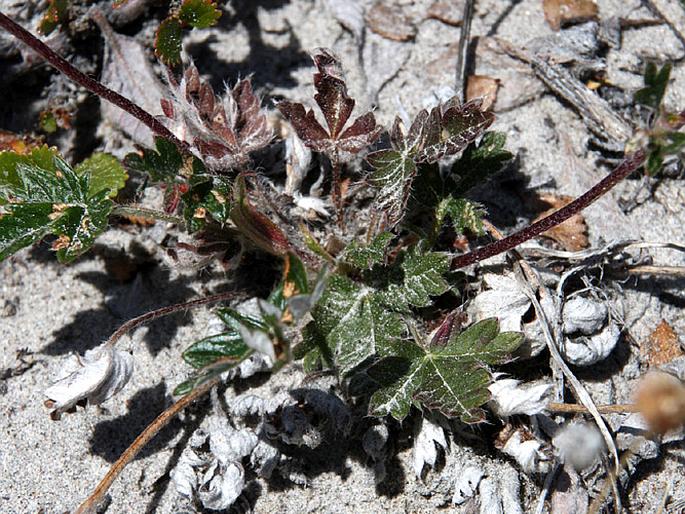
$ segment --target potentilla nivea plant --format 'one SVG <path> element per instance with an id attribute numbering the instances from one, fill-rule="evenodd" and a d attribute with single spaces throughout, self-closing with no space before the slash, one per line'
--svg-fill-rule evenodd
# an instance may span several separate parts
<path id="1" fill-rule="evenodd" d="M 182 250 L 217 259 L 228 267 L 247 266 L 250 253 L 281 263 L 282 275 L 267 299 L 253 299 L 252 309 L 237 309 L 234 300 L 255 296 L 249 291 L 233 290 L 147 313 L 126 323 L 103 344 L 74 359 L 61 378 L 46 390 L 46 403 L 54 419 L 82 404 L 99 404 L 121 391 L 134 371 L 134 356 L 115 348 L 121 336 L 145 322 L 173 312 L 211 303 L 229 302 L 217 310 L 223 329 L 190 345 L 181 357 L 195 370 L 185 380 L 177 379 L 178 402 L 151 424 L 119 460 L 79 511 L 94 509 L 115 477 L 151 437 L 178 412 L 222 381 L 260 371 L 273 373 L 292 360 L 301 361 L 306 372 L 330 371 L 344 384 L 365 376 L 364 400 L 369 415 L 403 420 L 414 407 L 474 424 L 485 420 L 485 406 L 492 398 L 493 368 L 510 360 L 523 338 L 518 332 L 501 332 L 496 318 L 485 319 L 465 328 L 439 305 L 457 305 L 455 270 L 518 246 L 579 212 L 628 175 L 640 168 L 649 154 L 650 172 L 669 155 L 677 155 L 685 142 L 682 132 L 685 116 L 665 112 L 662 107 L 664 73 L 651 70 L 639 98 L 658 112 L 646 145 L 633 148 L 624 161 L 587 193 L 549 216 L 512 235 L 468 253 L 456 254 L 440 236 L 482 236 L 485 208 L 465 196 L 469 190 L 502 170 L 511 158 L 502 133 L 487 131 L 495 118 L 478 100 L 463 103 L 456 97 L 418 113 L 407 127 L 398 116 L 389 131 L 378 125 L 372 112 L 355 113 L 355 100 L 349 96 L 341 61 L 327 48 L 313 51 L 315 102 L 320 114 L 307 105 L 283 100 L 275 105 L 288 123 L 285 188 L 252 170 L 252 156 L 277 144 L 276 132 L 249 79 L 243 79 L 218 96 L 190 63 L 177 75 L 169 72 L 168 93 L 161 103 L 164 119 L 155 118 L 132 102 L 81 72 L 1 13 L 0 23 L 68 77 L 135 116 L 155 134 L 155 147 L 133 152 L 122 161 L 100 152 L 72 166 L 53 148 L 35 145 L 24 152 L 0 152 L 0 260 L 49 236 L 58 259 L 67 264 L 87 252 L 116 215 L 137 215 L 173 223 L 192 240 Z M 169 65 L 177 62 L 173 38 L 186 25 L 200 28 L 217 20 L 211 2 L 191 1 L 162 23 L 156 49 Z M 118 202 L 118 195 L 131 175 L 146 176 L 148 185 L 164 190 L 164 208 L 160 211 Z M 371 193 L 372 202 L 356 203 L 348 178 Z M 307 192 L 301 187 L 317 161 L 324 175 Z M 530 399 L 532 405 L 543 405 L 538 397 Z M 549 387 L 536 388 L 541 396 Z M 181 373 L 169 370 L 173 380 Z M 359 165 L 364 159 L 371 171 Z"/>

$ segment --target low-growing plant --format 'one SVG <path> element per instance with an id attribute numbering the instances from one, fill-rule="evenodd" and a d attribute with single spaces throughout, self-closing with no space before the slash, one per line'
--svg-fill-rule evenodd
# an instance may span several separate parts
<path id="1" fill-rule="evenodd" d="M 331 173 L 321 188 L 328 194 L 286 193 L 252 168 L 252 156 L 276 143 L 267 115 L 247 78 L 217 96 L 191 63 L 178 77 L 170 76 L 168 95 L 162 102 L 165 120 L 156 119 L 126 99 L 78 71 L 1 13 L 0 23 L 70 78 L 137 117 L 156 134 L 155 147 L 132 152 L 123 162 L 100 152 L 72 166 L 55 149 L 40 145 L 21 152 L 0 152 L 0 260 L 49 236 L 58 259 L 68 264 L 87 251 L 117 215 L 137 215 L 173 223 L 193 241 L 182 249 L 241 266 L 241 258 L 252 253 L 266 254 L 282 264 L 282 276 L 267 299 L 255 299 L 256 308 L 249 314 L 227 305 L 216 310 L 226 329 L 189 345 L 182 356 L 193 372 L 170 371 L 182 399 L 158 418 L 121 458 L 80 510 L 85 511 L 100 502 L 111 482 L 147 441 L 175 414 L 250 359 L 272 374 L 288 362 L 300 361 L 307 372 L 329 371 L 365 404 L 369 415 L 404 420 L 412 408 L 438 412 L 469 424 L 483 421 L 494 367 L 510 360 L 522 341 L 521 333 L 500 332 L 497 319 L 487 319 L 463 328 L 456 318 L 461 268 L 513 248 L 575 215 L 647 161 L 650 174 L 656 172 L 667 155 L 680 151 L 684 142 L 682 116 L 667 113 L 660 108 L 669 69 L 647 68 L 646 88 L 636 93 L 636 100 L 656 111 L 646 146 L 634 147 L 623 162 L 588 192 L 549 216 L 511 235 L 467 253 L 457 253 L 445 240 L 483 235 L 485 208 L 465 195 L 499 171 L 512 159 L 502 133 L 487 131 L 495 118 L 478 100 L 463 103 L 456 97 L 418 113 L 407 127 L 398 116 L 387 134 L 369 111 L 349 123 L 356 101 L 349 96 L 340 60 L 328 49 L 313 52 L 315 98 L 326 127 L 306 105 L 283 100 L 275 105 L 290 124 L 289 147 L 318 154 L 323 169 Z M 123 388 L 132 370 L 126 357 L 116 353 L 115 342 L 130 329 L 162 315 L 239 296 L 235 290 L 207 298 L 163 308 L 130 321 L 101 346 L 85 355 L 81 368 L 48 390 L 50 408 L 56 418 L 82 401 L 99 404 Z M 159 28 L 155 50 L 166 64 L 179 62 L 182 26 L 203 27 L 213 24 L 220 15 L 213 2 L 186 0 Z M 164 191 L 164 207 L 159 211 L 120 202 L 118 194 L 131 175 L 142 175 Z M 346 179 L 354 179 L 369 192 L 370 202 L 359 206 Z M 332 205 L 337 223 L 319 223 Z M 104 359 L 114 363 L 102 374 L 94 364 Z M 77 379 L 90 376 L 87 388 Z M 353 388 L 362 379 L 365 388 Z"/>

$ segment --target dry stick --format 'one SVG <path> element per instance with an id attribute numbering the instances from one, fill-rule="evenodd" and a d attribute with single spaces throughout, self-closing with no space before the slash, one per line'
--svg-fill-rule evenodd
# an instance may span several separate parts
<path id="1" fill-rule="evenodd" d="M 563 403 L 550 402 L 547 406 L 547 410 L 556 413 L 591 413 L 584 405 Z M 597 410 L 602 414 L 625 413 L 630 413 L 639 412 L 635 404 L 611 404 L 609 405 L 598 405 Z"/>
<path id="2" fill-rule="evenodd" d="M 163 307 L 143 314 L 128 321 L 119 327 L 108 339 L 105 344 L 108 346 L 112 346 L 123 336 L 131 330 L 145 323 L 170 314 L 200 306 L 218 302 L 235 298 L 237 292 L 231 291 L 208 296 L 187 302 L 186 302 Z"/>
<path id="3" fill-rule="evenodd" d="M 511 253 L 516 257 L 516 262 L 520 267 L 524 288 L 524 292 L 529 298 L 536 311 L 551 357 L 569 383 L 576 398 L 584 405 L 587 412 L 591 414 L 613 456 L 617 470 L 621 468 L 617 449 L 607 427 L 591 397 L 580 381 L 572 373 L 563 359 L 556 345 L 554 337 L 551 333 L 546 314 L 536 296 L 530 281 L 534 281 L 538 289 L 542 292 L 546 291 L 535 272 L 518 251 L 512 249 Z M 490 223 L 485 220 L 485 227 L 497 238 L 501 238 L 501 233 Z M 537 506 L 536 512 L 543 508 L 545 496 L 549 488 L 545 488 Z M 572 203 L 577 202 L 588 195 L 602 184 L 603 180 L 592 189 Z M 615 496 L 617 511 L 620 511 L 620 497 L 616 492 Z M 558 471 L 556 467 L 548 475 L 548 479 Z M 612 176 L 622 166 L 619 166 L 608 178 Z M 561 210 L 554 213 L 549 217 L 556 216 Z M 498 240 L 500 243 L 508 238 Z M 611 477 L 611 469 L 608 473 Z M 597 195 L 590 203 L 598 197 Z M 564 218 L 560 223 L 568 218 Z"/>
<path id="4" fill-rule="evenodd" d="M 162 211 L 131 205 L 116 205 L 112 211 L 112 215 L 141 217 L 175 224 L 180 226 L 184 226 L 186 221 L 181 217 L 166 213 Z"/>
<path id="5" fill-rule="evenodd" d="M 470 35 L 472 18 L 473 18 L 475 0 L 466 0 L 464 7 L 461 30 L 458 48 L 458 53 L 456 69 L 456 87 L 457 91 L 462 90 L 462 100 L 466 102 L 467 86 L 467 64 L 466 60 Z"/>
<path id="6" fill-rule="evenodd" d="M 180 412 L 209 391 L 219 382 L 220 378 L 218 377 L 201 385 L 183 397 L 159 415 L 134 441 L 111 467 L 90 496 L 76 509 L 75 514 L 82 514 L 93 513 L 101 502 L 112 484 L 117 477 L 151 439 Z"/>
<path id="7" fill-rule="evenodd" d="M 628 157 L 607 176 L 585 193 L 570 203 L 548 216 L 509 236 L 465 254 L 455 257 L 451 264 L 452 269 L 458 269 L 510 250 L 524 242 L 562 223 L 574 215 L 582 211 L 642 165 L 646 157 L 645 151 L 641 149 Z"/>
<path id="8" fill-rule="evenodd" d="M 152 115 L 127 98 L 107 87 L 98 81 L 80 71 L 38 39 L 33 35 L 4 14 L 0 12 L 0 26 L 26 44 L 42 57 L 52 66 L 76 83 L 124 110 L 139 120 L 157 134 L 171 141 L 182 151 L 187 151 L 189 147 L 186 143 L 180 140 L 165 126 Z"/>

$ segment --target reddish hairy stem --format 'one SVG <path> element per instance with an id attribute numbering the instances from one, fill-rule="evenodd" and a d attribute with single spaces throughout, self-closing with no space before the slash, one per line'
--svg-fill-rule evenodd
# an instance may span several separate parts
<path id="1" fill-rule="evenodd" d="M 204 305 L 232 299 L 236 297 L 236 292 L 230 291 L 209 296 L 185 302 L 164 307 L 151 311 L 145 313 L 128 321 L 122 325 L 110 336 L 106 342 L 107 346 L 112 346 L 124 335 L 133 329 L 148 322 L 170 314 Z"/>
<path id="2" fill-rule="evenodd" d="M 0 12 L 0 26 L 26 44 L 42 57 L 52 66 L 73 81 L 132 115 L 148 127 L 154 133 L 171 141 L 182 151 L 188 151 L 188 145 L 179 139 L 165 126 L 152 115 L 127 98 L 105 86 L 95 79 L 83 73 L 33 35 L 4 14 Z"/>
<path id="3" fill-rule="evenodd" d="M 524 242 L 562 223 L 583 210 L 606 193 L 622 180 L 640 167 L 646 159 L 646 154 L 644 150 L 639 150 L 628 157 L 607 176 L 585 193 L 550 215 L 507 237 L 484 246 L 466 254 L 455 257 L 451 264 L 452 269 L 458 269 L 510 250 Z"/>
<path id="4" fill-rule="evenodd" d="M 75 514 L 90 514 L 95 512 L 98 506 L 103 500 L 107 492 L 114 481 L 123 470 L 147 444 L 151 440 L 180 412 L 205 394 L 220 381 L 218 377 L 206 383 L 201 385 L 180 399 L 164 411 L 151 423 L 145 429 L 123 453 L 106 474 L 89 497 L 76 509 Z"/>

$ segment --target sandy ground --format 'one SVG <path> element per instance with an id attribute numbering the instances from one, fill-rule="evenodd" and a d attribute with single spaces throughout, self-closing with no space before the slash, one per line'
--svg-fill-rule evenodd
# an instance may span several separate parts
<path id="1" fill-rule="evenodd" d="M 202 275 L 168 268 L 157 253 L 131 282 L 122 283 L 108 275 L 106 265 L 113 249 L 125 251 L 139 244 L 153 252 L 165 229 L 159 226 L 146 230 L 113 229 L 100 239 L 96 250 L 69 267 L 57 264 L 45 245 L 25 250 L 0 265 L 0 509 L 4 513 L 60 513 L 72 509 L 86 496 L 125 447 L 171 400 L 170 392 L 188 371 L 178 356 L 183 348 L 203 334 L 211 313 L 206 308 L 149 325 L 122 341 L 121 347 L 134 353 L 137 370 L 123 392 L 102 406 L 51 422 L 43 405 L 43 391 L 57 375 L 67 354 L 93 348 L 128 317 L 155 307 L 190 299 L 214 290 L 226 279 L 219 273 Z M 354 38 L 329 14 L 323 1 L 295 0 L 291 2 L 242 2 L 245 24 L 226 14 L 219 27 L 188 36 L 188 47 L 202 73 L 210 74 L 218 85 L 254 71 L 255 85 L 270 95 L 302 100 L 310 97 L 311 75 L 306 50 L 320 46 L 333 48 L 348 66 L 351 91 L 362 106 L 376 103 L 367 93 Z M 388 492 L 374 487 L 372 474 L 363 459 L 332 454 L 310 474 L 307 488 L 279 481 L 258 483 L 253 495 L 255 512 L 428 512 L 444 503 L 434 489 L 437 474 L 418 480 L 410 468 L 411 449 L 400 452 Z M 547 92 L 536 100 L 499 114 L 495 128 L 507 132 L 509 150 L 522 152 L 520 172 L 530 187 L 571 195 L 579 194 L 606 172 L 597 162 L 598 153 L 587 150 L 587 131 L 581 119 L 566 105 Z M 452 83 L 455 58 L 449 47 L 459 39 L 460 29 L 433 19 L 418 22 L 415 40 L 386 47 L 401 63 L 378 94 L 377 113 L 383 123 L 392 119 L 398 99 L 409 113 L 415 113 L 431 91 Z M 638 186 L 636 179 L 625 183 L 585 213 L 592 244 L 619 238 L 682 242 L 685 216 L 683 179 L 661 179 L 654 196 L 626 216 L 618 207 L 617 198 L 630 195 Z M 187 512 L 189 508 L 169 485 L 168 477 L 194 424 L 177 422 L 164 431 L 128 468 L 111 489 L 112 503 L 108 513 Z M 633 339 L 642 342 L 663 318 L 681 334 L 684 330 L 682 280 L 649 278 L 625 282 L 619 304 Z M 610 83 L 631 89 L 640 85 L 640 58 L 683 59 L 684 48 L 666 25 L 624 30 L 622 50 L 609 50 L 607 76 Z M 534 37 L 552 33 L 543 16 L 540 0 L 526 0 L 513 4 L 500 0 L 477 1 L 473 35 L 486 35 L 494 25 L 497 35 L 519 45 Z M 671 448 L 657 464 L 644 466 L 628 494 L 631 512 L 653 512 L 668 482 L 674 497 L 685 497 L 682 463 L 685 456 L 682 445 Z M 592 375 L 582 376 L 597 403 L 627 401 L 640 368 L 636 348 L 623 341 L 622 359 L 613 355 Z M 474 449 L 455 436 L 444 466 L 456 469 L 467 459 L 481 463 L 493 474 L 518 473 L 513 465 L 490 452 Z M 601 18 L 613 15 L 650 16 L 638 1 L 599 1 Z M 675 66 L 668 105 L 685 107 L 685 67 L 680 60 Z M 521 473 L 521 499 L 526 511 L 532 510 L 539 488 Z M 653 253 L 662 264 L 683 265 L 682 256 L 669 252 Z M 402 1 L 409 13 L 422 13 L 430 2 Z M 186 420 L 200 414 L 207 404 L 201 404 Z M 262 390 L 278 387 L 279 377 Z M 444 64 L 433 62 L 445 54 Z"/>

